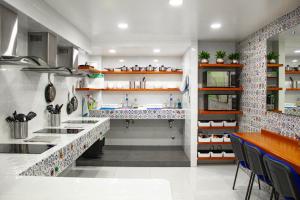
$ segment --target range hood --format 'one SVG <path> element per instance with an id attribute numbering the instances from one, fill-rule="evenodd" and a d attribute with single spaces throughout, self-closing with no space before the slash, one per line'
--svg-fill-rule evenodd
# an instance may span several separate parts
<path id="1" fill-rule="evenodd" d="M 47 32 L 28 32 L 28 56 L 16 56 L 17 41 L 18 27 L 18 15 L 13 11 L 1 5 L 0 6 L 0 65 L 8 65 L 23 66 L 22 71 L 30 71 L 42 73 L 54 73 L 59 75 L 68 76 L 83 76 L 84 74 L 77 72 L 75 67 L 71 66 L 70 63 L 63 63 L 63 65 L 57 64 L 57 60 L 61 60 L 59 55 L 57 55 L 58 48 L 57 47 L 57 38 L 54 34 Z M 71 60 L 75 56 L 67 54 Z M 77 55 L 78 57 L 78 50 Z"/>

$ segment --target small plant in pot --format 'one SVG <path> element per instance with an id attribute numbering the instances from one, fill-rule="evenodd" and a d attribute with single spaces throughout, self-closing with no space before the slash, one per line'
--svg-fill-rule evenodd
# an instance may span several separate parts
<path id="1" fill-rule="evenodd" d="M 267 55 L 267 61 L 269 64 L 273 64 L 277 63 L 277 61 L 279 57 L 280 56 L 276 53 L 272 51 L 273 52 L 269 52 Z"/>
<path id="2" fill-rule="evenodd" d="M 219 64 L 224 64 L 224 59 L 226 55 L 226 52 L 224 51 L 217 51 L 216 54 L 216 63 Z"/>
<path id="3" fill-rule="evenodd" d="M 231 64 L 239 64 L 239 62 L 240 54 L 238 53 L 233 53 L 228 56 L 229 60 L 231 60 Z"/>
<path id="4" fill-rule="evenodd" d="M 206 64 L 209 63 L 210 54 L 206 51 L 201 51 L 199 54 L 200 63 L 202 64 Z"/>

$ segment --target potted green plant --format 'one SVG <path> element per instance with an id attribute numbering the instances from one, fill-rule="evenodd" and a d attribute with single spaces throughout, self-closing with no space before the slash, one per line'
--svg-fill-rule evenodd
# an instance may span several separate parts
<path id="1" fill-rule="evenodd" d="M 224 63 L 224 59 L 226 55 L 226 52 L 224 51 L 217 51 L 215 56 L 216 58 L 216 63 L 219 64 L 223 64 Z"/>
<path id="2" fill-rule="evenodd" d="M 229 60 L 231 60 L 231 64 L 238 64 L 239 62 L 240 54 L 238 53 L 233 53 L 228 56 Z"/>
<path id="3" fill-rule="evenodd" d="M 205 64 L 209 63 L 210 54 L 206 51 L 201 51 L 199 54 L 200 63 Z"/>
<path id="4" fill-rule="evenodd" d="M 272 51 L 273 52 L 269 52 L 267 55 L 267 61 L 269 64 L 273 64 L 277 63 L 279 56 L 280 55 L 276 53 Z"/>

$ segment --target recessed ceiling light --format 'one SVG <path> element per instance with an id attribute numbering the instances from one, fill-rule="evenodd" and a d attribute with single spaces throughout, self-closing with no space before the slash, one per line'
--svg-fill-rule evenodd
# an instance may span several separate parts
<path id="1" fill-rule="evenodd" d="M 116 50 L 115 49 L 111 49 L 110 48 L 109 53 L 115 54 L 116 52 Z"/>
<path id="2" fill-rule="evenodd" d="M 213 29 L 218 29 L 222 27 L 223 26 L 219 23 L 213 23 L 213 25 L 212 23 L 210 27 Z"/>
<path id="3" fill-rule="evenodd" d="M 295 50 L 294 53 L 300 53 L 300 48 L 299 50 Z"/>
<path id="4" fill-rule="evenodd" d="M 183 4 L 183 0 L 169 0 L 169 4 L 174 7 L 177 7 L 182 5 Z"/>
<path id="5" fill-rule="evenodd" d="M 296 59 L 291 61 L 294 63 L 298 62 L 298 60 Z"/>
<path id="6" fill-rule="evenodd" d="M 159 49 L 153 49 L 153 52 L 156 53 L 160 53 L 161 50 Z"/>
<path id="7" fill-rule="evenodd" d="M 126 61 L 124 59 L 120 59 L 120 60 L 118 61 L 122 63 Z"/>
<path id="8" fill-rule="evenodd" d="M 154 60 L 152 61 L 156 63 L 160 61 L 158 59 L 154 59 Z"/>
<path id="9" fill-rule="evenodd" d="M 118 28 L 123 29 L 127 29 L 128 28 L 128 24 L 126 23 L 119 23 L 118 26 Z"/>

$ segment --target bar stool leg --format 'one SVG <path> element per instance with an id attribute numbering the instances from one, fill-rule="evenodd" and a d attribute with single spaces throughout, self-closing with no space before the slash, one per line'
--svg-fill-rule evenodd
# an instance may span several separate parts
<path id="1" fill-rule="evenodd" d="M 273 200 L 273 196 L 275 192 L 275 190 L 273 186 L 272 188 L 272 192 L 271 193 L 270 200 Z M 276 197 L 275 196 L 275 198 L 276 198 Z"/>
<path id="2" fill-rule="evenodd" d="M 236 171 L 233 185 L 232 189 L 235 190 L 235 186 L 238 173 L 240 165 L 240 161 L 238 161 Z"/>
<path id="3" fill-rule="evenodd" d="M 252 186 L 250 185 L 253 185 L 253 182 L 255 178 L 255 176 L 253 172 L 251 172 L 251 174 L 247 189 L 246 196 L 245 195 L 245 200 L 248 200 L 250 197 L 251 192 L 250 191 L 250 187 L 252 191 Z"/>
<path id="4" fill-rule="evenodd" d="M 258 176 L 257 174 L 258 184 L 259 190 L 261 190 L 261 186 L 259 177 Z"/>

